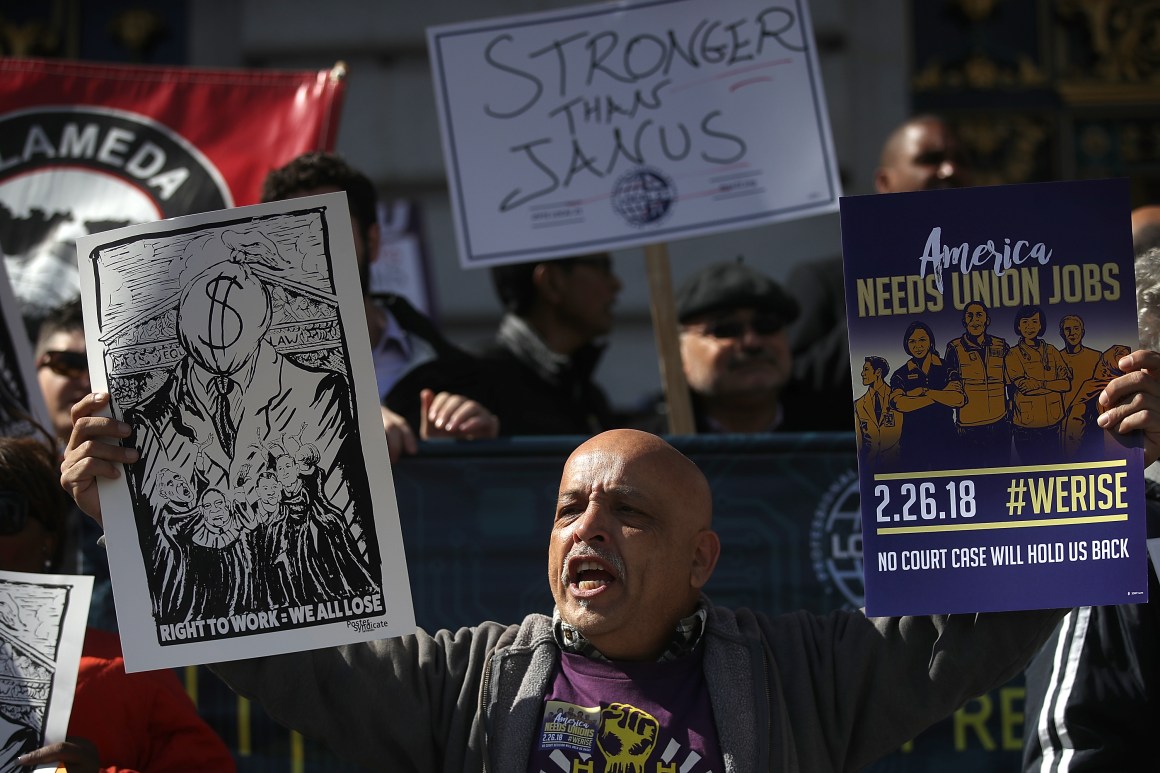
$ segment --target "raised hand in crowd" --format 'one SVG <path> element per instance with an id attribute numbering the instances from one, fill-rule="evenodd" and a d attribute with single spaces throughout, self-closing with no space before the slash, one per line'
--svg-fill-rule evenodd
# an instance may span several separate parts
<path id="1" fill-rule="evenodd" d="M 460 395 L 443 392 L 436 394 L 432 389 L 423 389 L 420 394 L 421 406 L 421 420 L 420 437 L 425 440 L 440 438 L 453 438 L 469 440 L 490 439 L 498 436 L 500 427 L 499 419 L 481 404 L 476 401 Z"/>
<path id="2" fill-rule="evenodd" d="M 419 439 L 427 440 L 440 438 L 470 440 L 497 438 L 499 432 L 499 421 L 497 417 L 476 401 L 461 395 L 424 389 L 420 394 L 421 409 Z M 405 417 L 381 405 L 381 411 L 391 463 L 396 463 L 403 455 L 415 455 L 418 451 L 417 437 Z"/>

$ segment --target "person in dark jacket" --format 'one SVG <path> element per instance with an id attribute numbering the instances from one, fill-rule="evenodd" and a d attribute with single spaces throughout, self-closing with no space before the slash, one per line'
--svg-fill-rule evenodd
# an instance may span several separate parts
<path id="1" fill-rule="evenodd" d="M 1142 769 L 1151 766 L 1143 761 L 1160 713 L 1160 581 L 1158 577 L 1160 546 L 1160 464 L 1145 469 L 1146 532 L 1148 548 L 1148 602 L 1071 610 L 1027 669 L 1023 771 L 1097 771 Z M 1141 345 L 1151 347 L 1160 345 L 1160 328 L 1157 324 L 1160 294 L 1160 246 L 1137 251 L 1135 271 Z M 1134 230 L 1134 245 L 1139 248 L 1141 233 Z"/>
<path id="2" fill-rule="evenodd" d="M 493 284 L 506 311 L 493 344 L 481 354 L 494 390 L 487 406 L 498 415 L 503 435 L 589 435 L 620 425 L 603 390 L 592 378 L 605 345 L 601 339 L 612 330 L 612 310 L 622 286 L 612 267 L 611 256 L 601 253 L 548 261 L 500 266 L 492 269 Z"/>
<path id="3" fill-rule="evenodd" d="M 1023 771 L 1100 771 L 1141 769 L 1141 757 L 1160 716 L 1160 615 L 1156 601 L 1160 596 L 1155 560 L 1160 542 L 1160 485 L 1150 479 L 1146 485 L 1147 536 L 1151 556 L 1148 568 L 1149 603 L 1077 608 L 1069 612 L 1027 669 Z"/>
<path id="4" fill-rule="evenodd" d="M 473 439 L 496 437 L 499 426 L 494 414 L 477 401 L 461 393 L 477 381 L 479 364 L 468 354 L 447 340 L 430 320 L 399 294 L 371 294 L 369 264 L 378 254 L 380 231 L 376 214 L 377 196 L 372 181 L 335 154 L 311 151 L 270 172 L 263 183 L 261 201 L 267 202 L 339 191 L 347 193 L 368 328 L 382 408 L 382 416 L 392 462 L 404 453 L 416 453 L 416 436 Z"/>

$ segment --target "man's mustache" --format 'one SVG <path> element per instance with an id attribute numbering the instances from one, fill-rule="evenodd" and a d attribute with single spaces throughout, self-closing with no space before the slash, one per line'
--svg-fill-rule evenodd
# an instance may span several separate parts
<path id="1" fill-rule="evenodd" d="M 781 358 L 768 352 L 745 354 L 747 353 L 740 353 L 732 357 L 728 364 L 729 369 L 736 369 L 746 367 L 755 364 L 767 364 L 773 366 L 777 366 L 781 364 Z"/>
<path id="2" fill-rule="evenodd" d="M 622 558 L 612 550 L 587 544 L 579 544 L 572 547 L 564 558 L 561 574 L 561 582 L 566 585 L 569 581 L 568 566 L 573 558 L 582 559 L 592 557 L 599 558 L 614 569 L 617 579 L 623 579 L 625 572 L 625 565 Z"/>

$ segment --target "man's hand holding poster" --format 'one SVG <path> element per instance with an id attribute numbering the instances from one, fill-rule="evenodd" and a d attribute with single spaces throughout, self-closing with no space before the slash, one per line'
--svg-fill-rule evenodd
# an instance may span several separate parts
<path id="1" fill-rule="evenodd" d="M 1115 180 L 934 191 L 845 198 L 841 203 L 855 420 L 859 454 L 867 614 L 888 615 L 993 611 L 1146 601 L 1147 585 L 1144 539 L 1142 454 L 1138 438 L 1113 435 L 1097 426 L 1100 393 L 1120 372 L 1120 360 L 1138 346 L 1127 181 Z"/>
<path id="2" fill-rule="evenodd" d="M 254 656 L 409 633 L 414 625 L 406 568 L 382 428 L 345 194 L 329 194 L 118 229 L 78 240 L 93 389 L 110 393 L 112 416 L 131 425 L 133 434 L 124 442 L 141 453 L 118 480 L 102 481 L 100 494 L 126 662 L 134 670 Z"/>

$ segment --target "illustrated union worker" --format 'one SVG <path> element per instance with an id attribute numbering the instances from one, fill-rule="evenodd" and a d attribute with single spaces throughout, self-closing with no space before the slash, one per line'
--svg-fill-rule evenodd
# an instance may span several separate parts
<path id="1" fill-rule="evenodd" d="M 935 338 L 930 326 L 918 319 L 908 326 L 903 337 L 904 349 L 911 358 L 892 374 L 890 382 L 892 403 L 904 416 L 900 447 L 900 462 L 905 468 L 914 470 L 927 469 L 944 464 L 947 460 L 932 449 L 952 449 L 954 445 L 953 409 L 963 405 L 964 396 L 958 383 L 950 380 L 947 367 L 937 354 Z"/>
<path id="2" fill-rule="evenodd" d="M 858 433 L 859 458 L 869 462 L 879 468 L 897 466 L 903 422 L 903 414 L 894 409 L 890 400 L 890 388 L 884 380 L 889 373 L 889 364 L 883 357 L 869 356 L 865 360 L 861 373 L 862 382 L 868 390 L 855 401 L 856 429 Z"/>
<path id="3" fill-rule="evenodd" d="M 721 546 L 712 528 L 712 499 L 707 480 L 694 464 L 656 436 L 632 430 L 612 430 L 586 441 L 573 452 L 564 467 L 549 536 L 547 578 L 556 606 L 550 615 L 531 614 L 518 624 L 486 622 L 474 626 L 215 665 L 236 691 L 261 702 L 276 719 L 310 737 L 321 738 L 346 758 L 381 771 L 510 772 L 588 768 L 597 771 L 657 770 L 659 762 L 696 773 L 855 770 L 886 754 L 956 708 L 1018 673 L 1064 611 L 867 618 L 859 611 L 839 610 L 823 616 L 800 612 L 774 617 L 716 606 L 701 592 L 718 562 Z M 96 479 L 119 477 L 121 465 L 137 460 L 136 450 L 106 442 L 130 436 L 128 424 L 93 415 L 107 404 L 107 394 L 86 396 L 72 411 L 75 423 L 62 466 L 62 483 L 84 511 L 101 519 Z M 1119 362 L 1124 375 L 1110 382 L 1101 397 L 1100 426 L 1119 434 L 1141 429 L 1148 463 L 1160 456 L 1160 354 L 1140 351 Z M 556 748 L 545 728 L 562 703 L 585 709 L 598 706 L 599 729 L 577 750 L 578 734 Z"/>
<path id="4" fill-rule="evenodd" d="M 1008 374 L 1015 388 L 1012 420 L 1015 449 L 1022 463 L 1029 464 L 1059 461 L 1061 446 L 1060 430 L 1064 409 L 1062 396 L 1070 390 L 1072 374 L 1059 350 L 1041 338 L 1047 323 L 1042 309 L 1035 305 L 1024 305 L 1017 310 L 1014 321 L 1014 329 L 1021 339 L 1008 353 L 1005 359 Z"/>
<path id="5" fill-rule="evenodd" d="M 1071 387 L 1063 397 L 1064 412 L 1068 411 L 1081 387 L 1087 380 L 1093 377 L 1101 357 L 1101 352 L 1084 345 L 1085 326 L 1082 318 L 1077 315 L 1071 314 L 1062 317 L 1059 324 L 1059 332 L 1064 345 L 1060 352 L 1071 373 Z"/>
<path id="6" fill-rule="evenodd" d="M 1080 456 L 1095 457 L 1104 453 L 1105 438 L 1096 421 L 1101 413 L 1098 399 L 1109 382 L 1123 374 L 1118 368 L 1118 363 L 1130 350 L 1128 346 L 1114 344 L 1099 356 L 1090 376 L 1078 385 L 1075 396 L 1067 407 L 1062 426 L 1062 441 L 1065 454 L 1069 459 Z M 1079 378 L 1073 376 L 1073 382 Z"/>
<path id="7" fill-rule="evenodd" d="M 995 464 L 994 455 L 1010 448 L 1011 426 L 1008 413 L 1007 378 L 1005 360 L 1010 348 L 1004 339 L 987 332 L 991 321 L 988 308 L 977 300 L 964 306 L 962 321 L 964 333 L 948 344 L 944 358 L 951 379 L 958 382 L 966 400 L 955 412 L 959 449 L 965 457 L 981 458 L 979 454 L 987 454 Z"/>

